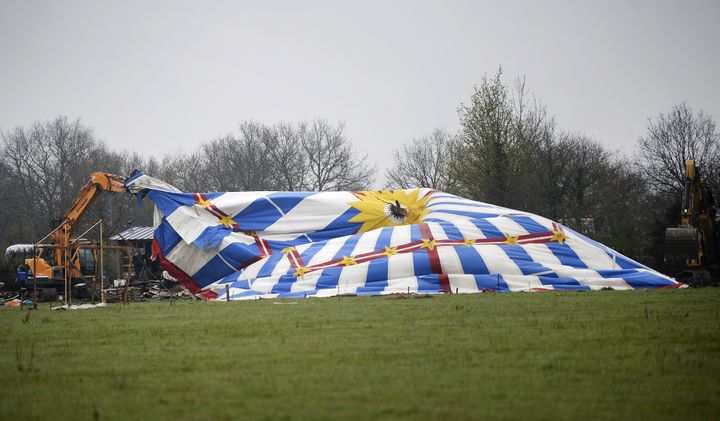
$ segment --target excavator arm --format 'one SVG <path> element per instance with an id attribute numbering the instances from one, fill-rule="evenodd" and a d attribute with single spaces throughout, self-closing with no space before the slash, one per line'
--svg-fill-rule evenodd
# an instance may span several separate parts
<path id="1" fill-rule="evenodd" d="M 124 184 L 125 177 L 112 174 L 99 172 L 95 172 L 91 174 L 90 179 L 86 185 L 82 187 L 69 210 L 64 215 L 60 222 L 58 227 L 51 236 L 52 243 L 61 246 L 56 249 L 57 263 L 63 262 L 70 243 L 73 228 L 77 222 L 86 212 L 89 207 L 94 201 L 103 191 L 114 192 L 121 192 L 126 191 Z"/>
<path id="2" fill-rule="evenodd" d="M 53 262 L 39 258 L 27 259 L 26 264 L 36 276 L 50 279 L 57 277 L 56 270 L 63 267 L 70 269 L 75 265 L 72 258 L 71 244 L 73 228 L 78 221 L 102 192 L 123 192 L 127 191 L 124 185 L 125 177 L 101 172 L 94 172 L 87 183 L 83 186 L 74 200 L 72 205 L 61 219 L 58 225 L 45 239 L 50 238 L 49 247 L 54 251 Z"/>
<path id="3" fill-rule="evenodd" d="M 117 175 L 99 172 L 95 172 L 91 176 L 87 184 L 81 188 L 81 190 L 75 199 L 71 207 L 65 214 L 61 220 L 59 226 L 68 226 L 71 230 L 72 227 L 82 215 L 86 212 L 88 208 L 101 192 L 105 191 L 114 192 L 119 192 L 126 191 L 124 184 L 125 178 Z"/>

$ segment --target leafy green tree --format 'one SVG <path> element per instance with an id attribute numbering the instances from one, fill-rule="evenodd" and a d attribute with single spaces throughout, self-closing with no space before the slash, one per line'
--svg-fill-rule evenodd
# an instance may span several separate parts
<path id="1" fill-rule="evenodd" d="M 524 79 L 517 80 L 513 90 L 502 83 L 502 68 L 492 78 L 484 77 L 480 85 L 474 88 L 469 104 L 459 107 L 461 129 L 453 153 L 451 172 L 460 193 L 471 198 L 547 216 L 635 258 L 657 264 L 653 241 L 654 219 L 648 185 L 640 171 L 628 160 L 610 151 L 601 144 L 583 135 L 556 131 L 555 122 L 544 107 L 527 89 Z"/>
<path id="2" fill-rule="evenodd" d="M 513 113 L 506 86 L 501 81 L 502 69 L 499 69 L 495 76 L 491 78 L 484 76 L 480 85 L 475 87 L 468 105 L 460 104 L 459 113 L 461 127 L 454 153 L 455 157 L 451 171 L 452 177 L 458 181 L 460 192 L 470 198 L 502 205 L 508 205 L 512 202 L 511 175 L 513 169 L 511 165 L 515 151 L 513 147 Z"/>

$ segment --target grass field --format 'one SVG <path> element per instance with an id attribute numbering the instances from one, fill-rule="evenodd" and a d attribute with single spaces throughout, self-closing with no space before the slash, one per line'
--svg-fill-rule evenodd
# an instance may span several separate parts
<path id="1" fill-rule="evenodd" d="M 692 290 L 620 291 L 448 295 L 429 298 L 353 297 L 296 300 L 219 303 L 177 302 L 136 303 L 69 312 L 49 311 L 47 303 L 32 312 L 0 308 L 0 419 L 151 419 L 324 418 L 581 418 L 668 419 L 673 418 L 718 419 L 720 409 L 720 289 L 705 288 Z"/>

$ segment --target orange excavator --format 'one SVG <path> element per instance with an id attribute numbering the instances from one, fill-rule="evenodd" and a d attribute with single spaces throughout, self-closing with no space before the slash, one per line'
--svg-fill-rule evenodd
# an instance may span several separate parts
<path id="1" fill-rule="evenodd" d="M 96 247 L 86 241 L 72 239 L 73 229 L 78 220 L 83 216 L 89 207 L 102 192 L 125 192 L 124 177 L 101 172 L 95 172 L 90 177 L 88 183 L 81 188 L 71 207 L 64 215 L 55 229 L 34 245 L 35 253 L 25 260 L 25 266 L 29 270 L 25 288 L 51 289 L 62 291 L 64 287 L 71 288 L 72 285 L 94 279 L 96 275 Z M 70 294 L 66 289 L 65 293 Z M 49 239 L 47 243 L 43 242 Z"/>

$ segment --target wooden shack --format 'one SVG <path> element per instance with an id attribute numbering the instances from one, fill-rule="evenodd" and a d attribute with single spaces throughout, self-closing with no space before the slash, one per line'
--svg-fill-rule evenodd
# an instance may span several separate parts
<path id="1" fill-rule="evenodd" d="M 109 238 L 109 240 L 117 246 L 122 246 L 119 253 L 118 263 L 118 277 L 126 279 L 136 279 L 144 275 L 148 279 L 160 279 L 162 270 L 157 262 L 151 262 L 153 233 L 154 231 L 153 227 L 145 226 L 136 226 L 127 229 Z"/>

